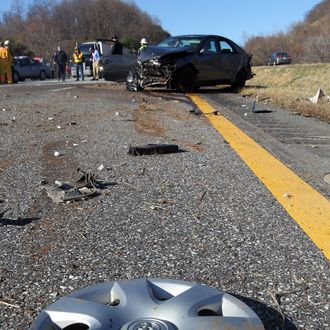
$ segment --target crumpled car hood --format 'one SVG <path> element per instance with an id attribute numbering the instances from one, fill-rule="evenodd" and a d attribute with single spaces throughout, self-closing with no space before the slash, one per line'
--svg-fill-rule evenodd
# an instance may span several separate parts
<path id="1" fill-rule="evenodd" d="M 163 60 L 167 59 L 168 58 L 175 58 L 183 56 L 194 52 L 194 48 L 188 46 L 177 48 L 172 48 L 153 46 L 149 46 L 143 49 L 143 50 L 139 56 L 139 61 L 144 62 L 149 60 L 153 58 L 157 58 Z"/>

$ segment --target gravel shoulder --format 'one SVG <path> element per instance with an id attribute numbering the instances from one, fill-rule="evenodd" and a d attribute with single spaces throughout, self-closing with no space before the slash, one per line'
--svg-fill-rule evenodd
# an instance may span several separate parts
<path id="1" fill-rule="evenodd" d="M 183 95 L 161 91 L 138 93 L 127 92 L 123 85 L 110 84 L 74 85 L 56 86 L 14 86 L 1 88 L 0 127 L 0 211 L 11 207 L 0 220 L 0 301 L 14 306 L 0 304 L 0 329 L 27 329 L 39 312 L 53 302 L 71 292 L 93 284 L 118 279 L 145 277 L 173 278 L 204 283 L 235 294 L 245 300 L 261 317 L 267 329 L 293 329 L 329 329 L 329 264 L 320 252 L 204 117 L 193 113 L 194 107 Z M 44 186 L 58 180 L 66 180 L 77 177 L 77 168 L 94 171 L 107 184 L 101 195 L 87 200 L 55 205 L 47 194 Z M 129 146 L 150 143 L 177 143 L 183 152 L 168 155 L 132 156 L 127 154 Z M 62 153 L 60 157 L 54 157 L 55 150 Z M 101 164 L 105 166 L 101 172 L 97 169 Z"/>

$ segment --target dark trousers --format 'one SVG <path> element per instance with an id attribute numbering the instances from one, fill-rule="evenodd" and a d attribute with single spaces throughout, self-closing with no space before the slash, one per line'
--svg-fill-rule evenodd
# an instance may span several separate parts
<path id="1" fill-rule="evenodd" d="M 64 81 L 65 79 L 66 72 L 65 68 L 66 70 L 66 66 L 65 64 L 63 65 L 64 64 L 59 64 L 58 67 L 58 79 Z"/>
<path id="2" fill-rule="evenodd" d="M 75 63 L 76 71 L 76 80 L 79 80 L 79 76 L 80 78 L 79 72 L 81 72 L 81 77 L 83 81 L 84 79 L 83 64 L 84 63 Z"/>

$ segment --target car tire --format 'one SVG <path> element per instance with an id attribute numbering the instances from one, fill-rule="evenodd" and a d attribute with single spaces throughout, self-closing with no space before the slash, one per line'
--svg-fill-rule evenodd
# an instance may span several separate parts
<path id="1" fill-rule="evenodd" d="M 18 73 L 19 72 L 14 71 L 13 76 L 13 81 L 14 83 L 18 83 L 20 79 L 20 77 Z"/>
<path id="2" fill-rule="evenodd" d="M 103 75 L 104 80 L 109 81 L 110 81 L 110 75 L 106 74 Z"/>
<path id="3" fill-rule="evenodd" d="M 235 82 L 230 86 L 233 88 L 239 88 L 239 89 L 244 87 L 246 82 L 246 74 L 244 70 L 242 69 L 237 73 Z"/>
<path id="4" fill-rule="evenodd" d="M 39 75 L 39 79 L 42 80 L 42 81 L 46 79 L 46 75 L 45 71 L 41 71 Z"/>
<path id="5" fill-rule="evenodd" d="M 185 93 L 192 92 L 196 89 L 196 74 L 194 70 L 190 67 L 184 67 L 180 72 L 178 76 L 177 83 L 176 85 L 178 90 Z"/>
<path id="6" fill-rule="evenodd" d="M 19 80 L 20 82 L 24 82 L 26 79 L 24 77 L 20 77 Z"/>

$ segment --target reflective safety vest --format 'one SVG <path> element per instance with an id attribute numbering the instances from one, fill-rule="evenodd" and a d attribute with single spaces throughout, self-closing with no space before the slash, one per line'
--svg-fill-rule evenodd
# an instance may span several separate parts
<path id="1" fill-rule="evenodd" d="M 75 52 L 73 55 L 74 64 L 75 63 L 83 63 L 83 54 L 81 52 L 77 53 Z"/>

